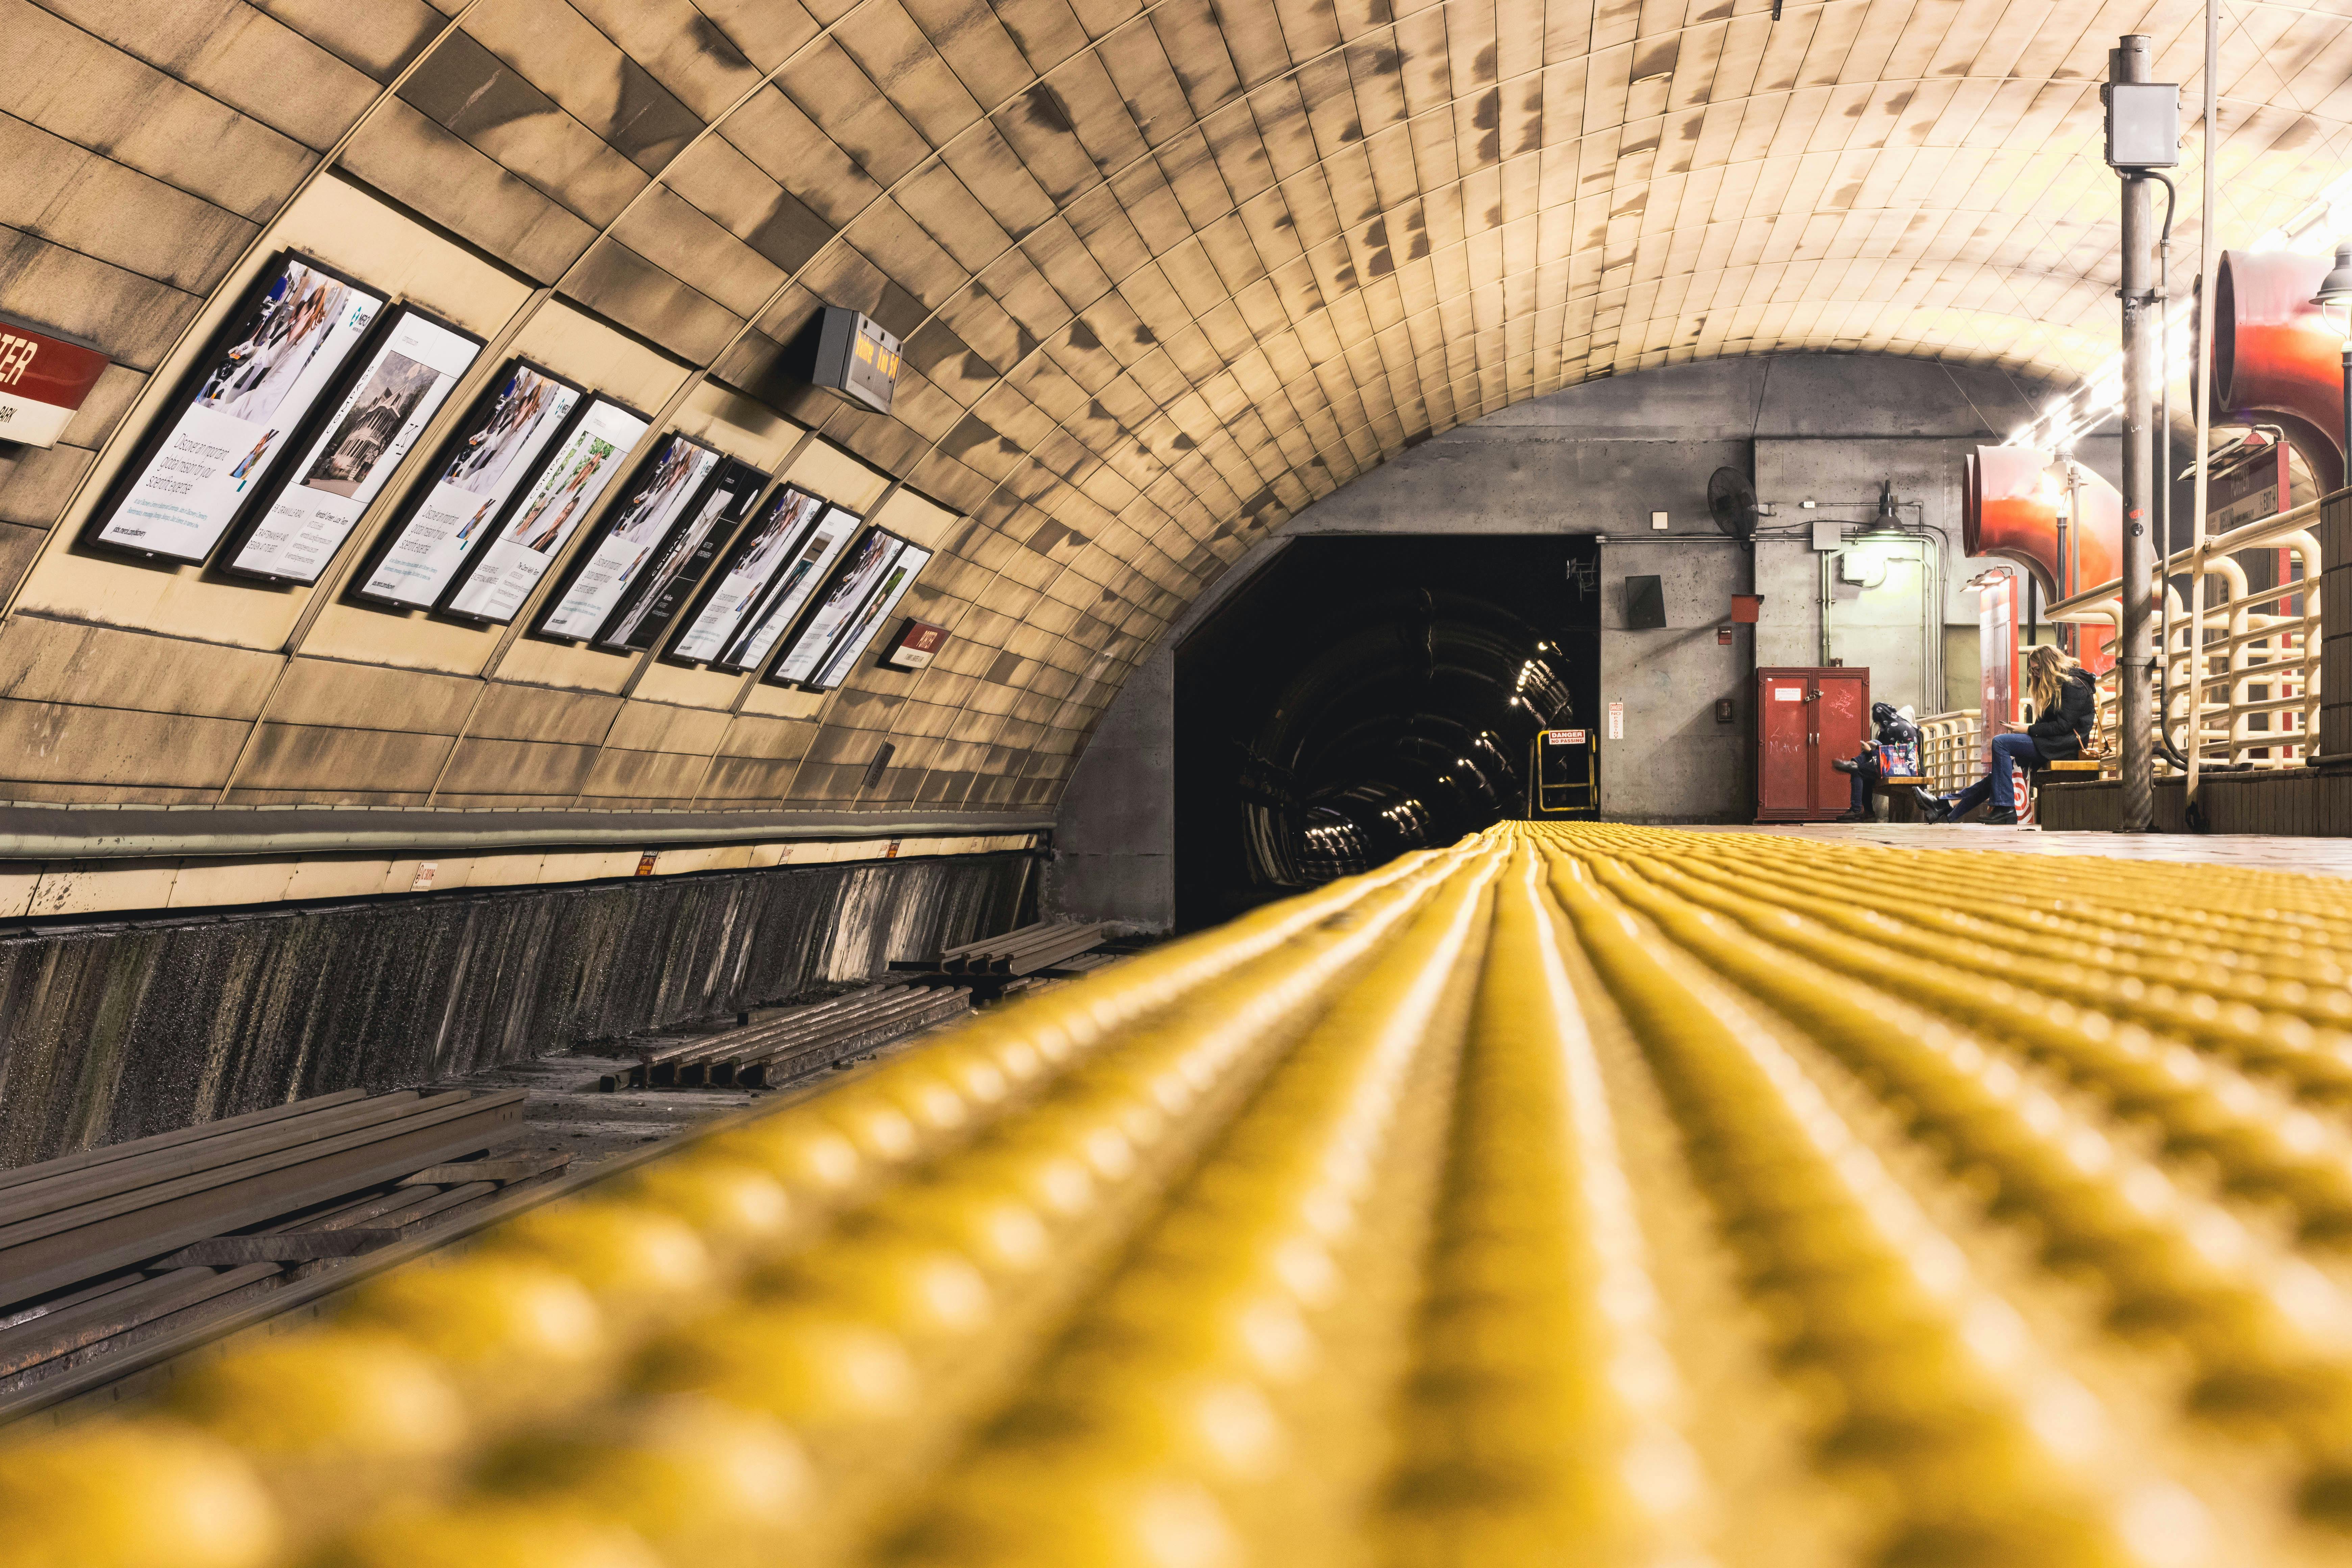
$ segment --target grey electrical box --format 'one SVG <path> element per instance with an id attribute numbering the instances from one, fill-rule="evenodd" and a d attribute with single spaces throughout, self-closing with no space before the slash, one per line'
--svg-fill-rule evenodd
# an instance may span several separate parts
<path id="1" fill-rule="evenodd" d="M 863 313 L 846 308 L 826 307 L 811 319 L 784 355 L 797 373 L 811 384 L 835 392 L 880 414 L 889 413 L 900 356 L 900 342 Z"/>
<path id="2" fill-rule="evenodd" d="M 2179 83 L 2110 82 L 2101 89 L 2106 110 L 2105 161 L 2116 169 L 2153 169 L 2176 167 L 2179 162 Z"/>

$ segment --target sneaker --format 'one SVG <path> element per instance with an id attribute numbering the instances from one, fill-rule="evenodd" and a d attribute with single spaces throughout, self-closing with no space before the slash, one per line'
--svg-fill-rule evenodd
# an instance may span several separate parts
<path id="1" fill-rule="evenodd" d="M 2017 825 L 2019 819 L 2016 811 L 1995 811 L 1983 819 L 1985 826 L 2005 826 Z"/>
<path id="2" fill-rule="evenodd" d="M 1943 823 L 1949 819 L 1952 814 L 1950 801 L 1920 786 L 1913 786 L 1912 794 L 1929 823 Z"/>

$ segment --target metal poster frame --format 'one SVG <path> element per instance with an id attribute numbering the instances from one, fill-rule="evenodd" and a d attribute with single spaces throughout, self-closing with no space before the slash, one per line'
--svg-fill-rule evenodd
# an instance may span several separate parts
<path id="1" fill-rule="evenodd" d="M 313 425 L 338 403 L 354 362 L 362 360 L 397 302 L 395 295 L 294 248 L 278 251 L 248 286 L 157 414 L 78 532 L 79 545 L 129 558 L 196 565 L 212 559 L 277 473 L 288 452 L 303 447 Z M 323 369 L 303 405 L 266 436 L 226 477 L 244 480 L 228 510 L 194 552 L 106 537 L 163 461 L 166 448 L 199 410 L 206 385 L 246 363 L 230 357 L 258 336 L 273 319 L 268 308 L 272 294 L 298 267 L 376 302 L 334 363 Z M 336 330 L 331 325 L 279 391 L 279 402 L 260 412 L 268 418 L 308 375 L 311 361 Z M 238 401 L 270 383 L 273 360 Z M 246 415 L 218 410 L 226 418 L 252 424 Z M 215 476 L 208 470 L 185 481 L 192 486 Z M 257 361 L 271 346 L 265 344 L 250 356 Z M 203 461 L 195 456 L 174 462 Z"/>
<path id="2" fill-rule="evenodd" d="M 277 466 L 272 482 L 258 490 L 215 551 L 215 569 L 253 581 L 309 586 L 319 582 L 350 542 L 376 497 L 397 482 L 415 453 L 415 443 L 479 359 L 487 340 L 435 312 L 401 300 L 388 305 L 365 353 L 355 357 L 329 412 L 303 432 L 298 461 Z M 243 563 L 241 558 L 270 520 L 275 507 L 291 492 L 308 487 L 307 468 L 327 460 L 326 445 L 343 433 L 346 422 L 360 416 L 359 400 L 392 354 L 404 323 L 412 319 L 473 346 L 464 366 L 453 373 L 432 366 L 441 384 L 419 393 L 401 414 L 401 422 L 364 476 L 345 499 L 358 503 L 337 539 L 318 553 L 316 569 L 308 575 Z"/>
<path id="3" fill-rule="evenodd" d="M 769 491 L 772 478 L 766 470 L 722 453 L 719 461 L 683 509 L 646 571 L 628 586 L 589 642 L 592 647 L 615 652 L 641 650 L 656 643 L 681 609 L 696 596 L 702 578 Z"/>
<path id="4" fill-rule="evenodd" d="M 529 635 L 537 639 L 578 645 L 590 643 L 611 622 L 638 568 L 656 557 L 719 470 L 726 456 L 716 446 L 673 427 L 644 447 L 617 499 L 596 521 L 593 531 L 574 547 L 556 584 L 541 604 Z M 559 616 L 580 624 L 558 627 Z"/>
<path id="5" fill-rule="evenodd" d="M 512 610 L 494 614 L 460 605 L 459 600 L 473 592 L 476 581 L 502 545 L 512 542 L 553 563 L 574 541 L 581 521 L 596 507 L 607 487 L 621 474 L 652 431 L 652 416 L 608 393 L 592 392 L 583 399 L 576 416 L 559 439 L 550 443 L 500 519 L 498 528 L 470 552 L 435 604 L 433 614 L 473 626 L 505 626 L 516 620 L 548 577 L 544 568 L 519 589 Z M 551 525 L 546 549 L 525 541 L 509 541 L 504 535 L 517 525 L 524 499 L 541 489 L 571 457 L 575 445 L 602 406 L 639 426 L 626 447 L 609 441 L 615 461 L 592 487 L 574 481 L 582 492 Z"/>
<path id="6" fill-rule="evenodd" d="M 595 394 L 527 356 L 510 356 L 478 395 L 377 535 L 353 574 L 345 596 L 353 603 L 401 612 L 431 610 L 464 570 L 476 547 L 498 531 L 551 447 L 560 447 Z M 525 373 L 571 395 L 572 400 L 541 433 L 541 420 L 535 419 L 509 464 L 499 472 L 502 490 L 484 511 L 455 531 L 461 540 L 477 528 L 480 531 L 422 596 L 409 599 L 369 586 L 420 522 L 421 515 L 450 480 L 446 477 L 474 454 L 488 437 L 509 388 Z"/>

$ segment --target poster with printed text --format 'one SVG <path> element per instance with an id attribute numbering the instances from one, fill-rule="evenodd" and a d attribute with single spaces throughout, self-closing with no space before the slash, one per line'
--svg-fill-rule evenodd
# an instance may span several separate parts
<path id="1" fill-rule="evenodd" d="M 514 619 L 607 486 L 613 483 L 650 426 L 648 419 L 604 396 L 595 396 L 564 439 L 539 467 L 509 518 L 471 558 L 442 605 L 449 614 L 499 625 Z"/>
<path id="2" fill-rule="evenodd" d="M 825 502 L 803 489 L 787 484 L 778 489 L 739 538 L 707 595 L 683 626 L 667 655 L 675 660 L 717 661 L 767 592 L 793 552 L 804 542 Z"/>
<path id="3" fill-rule="evenodd" d="M 776 683 L 808 684 L 838 639 L 880 588 L 906 542 L 880 529 L 869 529 L 843 558 L 809 617 L 794 636 L 766 679 Z"/>
<path id="4" fill-rule="evenodd" d="M 719 461 L 718 453 L 674 432 L 659 442 L 602 525 L 599 535 L 587 547 L 536 628 L 541 635 L 578 640 L 594 637 L 642 571 L 656 557 L 686 508 Z"/>
<path id="5" fill-rule="evenodd" d="M 362 598 L 410 607 L 428 607 L 437 601 L 475 548 L 488 535 L 551 441 L 556 439 L 582 401 L 583 390 L 520 358 L 509 363 L 437 455 L 430 480 L 420 482 L 407 515 L 379 544 L 377 555 L 361 574 L 354 592 Z"/>
<path id="6" fill-rule="evenodd" d="M 593 641 L 599 647 L 640 648 L 653 645 L 682 605 L 758 497 L 767 479 L 760 470 L 732 460 L 722 461 L 649 565 L 636 574 L 635 581 Z"/>
<path id="7" fill-rule="evenodd" d="M 804 542 L 787 555 L 784 568 L 775 578 L 732 643 L 716 662 L 719 668 L 740 671 L 759 668 L 804 609 L 829 572 L 854 538 L 863 519 L 845 509 L 828 507 L 806 533 Z"/>
<path id="8" fill-rule="evenodd" d="M 350 363 L 389 299 L 290 252 L 273 262 L 158 423 L 161 434 L 152 438 L 94 517 L 88 539 L 101 544 L 191 562 L 205 560 L 249 501 L 267 487 L 295 434 Z"/>
<path id="9" fill-rule="evenodd" d="M 257 519 L 226 556 L 232 572 L 283 581 L 314 584 L 480 352 L 480 341 L 411 308 L 398 308 L 350 392 L 258 512 Z"/>
<path id="10" fill-rule="evenodd" d="M 829 690 L 841 685 L 903 598 L 933 552 L 908 543 L 899 551 L 879 585 L 864 608 L 850 622 L 808 682 L 814 689 Z"/>

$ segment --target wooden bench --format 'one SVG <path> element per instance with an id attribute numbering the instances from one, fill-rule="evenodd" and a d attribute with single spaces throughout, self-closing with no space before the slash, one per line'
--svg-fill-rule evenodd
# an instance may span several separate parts
<path id="1" fill-rule="evenodd" d="M 1881 776 L 1874 784 L 1874 791 L 1883 795 L 1888 805 L 1886 820 L 1893 824 L 1920 821 L 1920 807 L 1912 791 L 1914 787 L 1924 787 L 1927 782 L 1926 775 Z"/>

